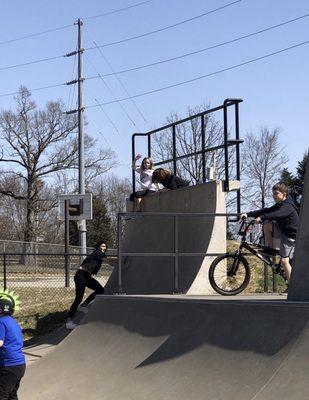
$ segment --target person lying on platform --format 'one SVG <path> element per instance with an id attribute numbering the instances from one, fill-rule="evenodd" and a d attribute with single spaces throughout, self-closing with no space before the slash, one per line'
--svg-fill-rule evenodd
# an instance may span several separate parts
<path id="1" fill-rule="evenodd" d="M 280 233 L 280 248 L 279 252 L 280 256 L 280 263 L 284 270 L 288 281 L 290 280 L 291 270 L 290 260 L 293 256 L 295 246 L 295 242 L 299 219 L 298 208 L 289 195 L 289 187 L 283 183 L 279 182 L 273 186 L 272 191 L 274 200 L 276 204 L 271 207 L 249 212 L 241 215 L 241 218 L 251 217 L 255 218 L 257 222 L 264 221 L 275 221 L 276 224 Z"/>
<path id="2" fill-rule="evenodd" d="M 89 255 L 85 258 L 77 271 L 74 276 L 75 288 L 76 293 L 74 301 L 71 306 L 68 315 L 66 323 L 66 329 L 74 329 L 77 325 L 73 320 L 75 313 L 79 307 L 79 310 L 85 313 L 88 311 L 87 306 L 94 300 L 96 295 L 104 293 L 104 288 L 97 280 L 92 277 L 92 275 L 96 275 L 101 267 L 103 259 L 107 257 L 105 253 L 107 249 L 107 246 L 104 241 L 101 241 L 94 246 L 95 250 Z M 80 308 L 79 306 L 82 301 L 86 287 L 94 290 L 81 305 Z"/>
<path id="3" fill-rule="evenodd" d="M 152 175 L 152 182 L 160 184 L 164 186 L 164 188 L 172 190 L 178 189 L 184 187 L 189 186 L 189 181 L 183 179 L 179 177 L 174 175 L 169 171 L 163 168 L 159 168 L 155 170 L 154 171 Z"/>
<path id="4" fill-rule="evenodd" d="M 130 201 L 135 201 L 137 198 L 137 204 L 134 204 L 134 209 L 140 210 L 140 204 L 143 197 L 151 193 L 153 193 L 163 188 L 159 185 L 152 182 L 152 175 L 154 171 L 153 164 L 153 160 L 149 157 L 145 157 L 142 161 L 141 165 L 137 167 L 136 162 L 142 157 L 139 153 L 135 158 L 132 163 L 132 169 L 140 174 L 140 182 L 142 190 L 136 191 L 130 194 Z"/>

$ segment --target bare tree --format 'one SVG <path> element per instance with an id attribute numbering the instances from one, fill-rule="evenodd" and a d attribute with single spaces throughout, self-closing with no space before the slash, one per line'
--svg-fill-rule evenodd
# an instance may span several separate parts
<path id="1" fill-rule="evenodd" d="M 0 111 L 0 128 L 2 132 L 2 137 L 0 141 L 0 160 L 1 166 L 0 193 L 24 204 L 25 216 L 23 231 L 23 240 L 32 242 L 36 237 L 37 216 L 55 207 L 55 197 L 47 187 L 57 172 L 76 169 L 78 165 L 78 142 L 76 138 L 77 120 L 75 116 L 64 114 L 64 104 L 60 101 L 48 102 L 45 110 L 39 110 L 31 98 L 31 94 L 25 87 L 21 87 L 15 100 L 17 105 L 15 112 L 8 110 Z M 95 141 L 87 135 L 85 142 L 86 160 L 86 166 L 89 170 L 88 175 L 91 179 L 110 169 L 115 162 L 115 156 L 112 152 L 103 150 L 96 150 Z M 44 198 L 47 194 L 49 198 Z"/>
<path id="2" fill-rule="evenodd" d="M 242 148 L 243 174 L 242 196 L 244 200 L 249 206 L 257 208 L 263 208 L 268 205 L 271 198 L 271 191 L 272 187 L 280 178 L 281 173 L 288 159 L 284 148 L 280 143 L 280 129 L 278 128 L 271 130 L 266 127 L 262 127 L 257 135 L 252 132 L 247 133 L 244 144 Z"/>
<path id="3" fill-rule="evenodd" d="M 98 196 L 102 198 L 105 204 L 110 221 L 112 244 L 117 244 L 117 216 L 119 212 L 124 212 L 126 209 L 126 200 L 129 196 L 132 189 L 129 179 L 125 178 L 121 179 L 114 175 L 110 175 L 99 182 L 97 182 L 93 188 L 93 192 Z"/>
<path id="4" fill-rule="evenodd" d="M 198 152 L 202 150 L 202 131 L 201 118 L 197 117 L 183 123 L 175 125 L 176 147 L 176 155 L 180 156 Z M 196 154 L 184 159 L 177 160 L 177 173 L 184 178 L 189 179 L 192 184 L 197 184 L 203 182 L 203 158 L 201 154 Z M 153 156 L 157 162 L 173 158 L 173 151 L 172 128 L 154 134 L 153 141 Z M 205 147 L 210 148 L 223 144 L 223 127 L 213 114 L 205 114 L 204 119 L 205 141 Z M 206 172 L 215 167 L 216 172 L 215 177 L 218 179 L 224 179 L 224 153 L 223 148 L 215 151 L 206 153 L 205 158 Z M 204 105 L 193 109 L 188 107 L 188 115 L 193 116 L 210 108 Z M 167 118 L 167 123 L 170 124 L 179 121 L 180 119 L 177 113 L 173 113 Z M 234 151 L 230 148 L 229 157 L 230 167 L 232 164 Z M 166 166 L 173 171 L 173 165 L 171 161 Z"/>

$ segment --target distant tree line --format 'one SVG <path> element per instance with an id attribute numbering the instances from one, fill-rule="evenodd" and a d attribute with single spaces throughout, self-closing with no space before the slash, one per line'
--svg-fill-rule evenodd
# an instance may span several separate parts
<path id="1" fill-rule="evenodd" d="M 15 110 L 0 110 L 0 239 L 59 243 L 63 243 L 64 231 L 63 221 L 59 221 L 57 207 L 59 194 L 68 193 L 78 193 L 77 175 L 78 163 L 77 121 L 75 116 L 66 114 L 62 100 L 48 102 L 44 109 L 39 109 L 32 99 L 31 94 L 25 87 L 21 87 L 15 99 L 16 105 Z M 241 147 L 242 171 L 241 191 L 243 208 L 258 208 L 267 206 L 272 202 L 271 189 L 274 183 L 281 180 L 291 187 L 291 195 L 299 204 L 303 187 L 305 168 L 308 158 L 308 153 L 298 162 L 295 175 L 286 168 L 288 157 L 280 139 L 280 128 L 261 127 L 258 132 L 246 132 L 244 143 Z M 85 154 L 86 160 L 86 191 L 93 193 L 93 220 L 87 222 L 87 240 L 89 247 L 104 238 L 112 247 L 117 245 L 117 213 L 125 211 L 127 199 L 131 190 L 129 178 L 119 178 L 112 173 L 112 168 L 117 165 L 117 156 L 110 148 L 102 148 L 87 130 L 86 122 Z M 199 117 L 176 126 L 176 152 L 178 156 L 201 151 L 202 129 Z M 177 174 L 195 184 L 203 183 L 203 162 L 201 153 L 190 157 L 180 159 L 177 163 Z M 223 125 L 213 114 L 206 114 L 204 120 L 206 147 L 214 147 L 223 144 Z M 153 137 L 153 156 L 156 161 L 173 158 L 171 130 L 167 130 Z M 208 179 L 224 179 L 224 155 L 223 148 L 206 154 L 205 159 Z M 230 179 L 235 179 L 235 148 L 229 147 L 229 159 Z M 70 245 L 78 245 L 78 233 L 76 223 L 70 222 Z M 206 104 L 202 106 L 188 109 L 188 115 L 192 116 L 210 108 Z M 235 194 L 231 193 L 227 202 L 229 211 L 235 211 Z M 180 119 L 176 113 L 171 113 L 166 123 L 173 123 Z M 173 170 L 173 163 L 167 163 L 166 167 Z"/>
<path id="2" fill-rule="evenodd" d="M 0 228 L 0 239 L 57 243 L 63 243 L 63 222 L 59 221 L 57 207 L 59 194 L 68 193 L 78 193 L 77 177 L 78 173 L 78 155 L 77 122 L 76 116 L 66 114 L 64 104 L 61 100 L 55 101 L 49 101 L 44 109 L 39 109 L 33 100 L 27 88 L 21 87 L 15 99 L 16 105 L 14 110 L 0 110 Z M 107 174 L 117 163 L 117 156 L 111 149 L 100 147 L 96 140 L 88 133 L 86 122 L 85 151 L 86 189 L 94 194 L 94 220 L 88 222 L 88 235 L 90 245 L 104 237 L 115 245 L 115 230 L 112 226 L 115 219 L 115 212 L 123 211 L 124 199 L 129 193 L 127 181 L 114 177 L 107 178 Z M 73 233 L 74 229 L 71 225 L 71 244 L 77 244 Z"/>

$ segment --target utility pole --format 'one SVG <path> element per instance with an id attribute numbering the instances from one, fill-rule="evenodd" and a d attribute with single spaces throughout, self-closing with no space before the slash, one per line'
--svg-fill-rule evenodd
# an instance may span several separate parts
<path id="1" fill-rule="evenodd" d="M 83 23 L 81 19 L 77 19 L 79 20 L 74 24 L 78 26 L 78 42 L 77 51 L 66 54 L 67 57 L 73 56 L 77 54 L 78 58 L 78 75 L 77 79 L 66 83 L 67 85 L 78 84 L 78 109 L 69 111 L 66 113 L 68 114 L 78 113 L 78 133 L 79 155 L 79 194 L 85 194 L 85 169 L 84 146 L 84 125 L 83 114 L 84 110 L 83 103 L 83 83 L 84 79 L 82 76 L 82 57 L 84 50 L 82 46 L 82 29 Z M 85 255 L 87 250 L 86 237 L 86 220 L 84 219 L 79 221 L 78 222 L 79 236 L 80 254 Z"/>

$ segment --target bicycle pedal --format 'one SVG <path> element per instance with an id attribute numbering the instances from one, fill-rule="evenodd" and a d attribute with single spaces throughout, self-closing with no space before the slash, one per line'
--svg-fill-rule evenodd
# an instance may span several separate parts
<path id="1" fill-rule="evenodd" d="M 274 272 L 274 273 L 279 274 L 280 274 L 281 270 L 282 272 L 282 268 L 279 264 L 275 264 L 271 266 L 271 267 Z"/>

